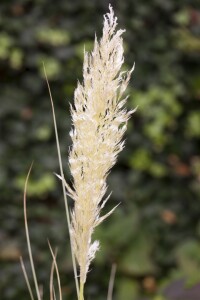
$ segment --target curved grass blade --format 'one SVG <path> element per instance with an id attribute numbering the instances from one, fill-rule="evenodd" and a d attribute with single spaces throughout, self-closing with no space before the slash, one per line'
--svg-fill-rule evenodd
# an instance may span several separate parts
<path id="1" fill-rule="evenodd" d="M 27 244 L 29 256 L 31 267 L 32 272 L 35 286 L 37 296 L 38 300 L 42 300 L 39 289 L 39 287 L 35 270 L 32 253 L 30 240 L 29 233 L 27 218 L 26 202 L 27 188 L 29 178 L 33 164 L 33 161 L 30 167 L 26 178 L 24 190 L 24 216 L 25 228 Z"/>
<path id="2" fill-rule="evenodd" d="M 31 300 L 35 300 L 34 299 L 32 291 L 28 277 L 25 266 L 23 260 L 23 259 L 20 255 L 20 261 L 22 269 L 24 276 L 27 286 L 31 299 Z"/>
<path id="3" fill-rule="evenodd" d="M 55 267 L 57 278 L 59 292 L 59 296 L 60 300 L 62 300 L 62 295 L 61 286 L 59 273 L 57 264 L 56 259 L 56 254 L 54 254 L 51 246 L 49 240 L 48 243 L 51 253 L 53 260 L 54 265 Z M 53 282 L 52 283 L 53 285 Z"/>
<path id="4" fill-rule="evenodd" d="M 55 300 L 53 289 L 54 289 L 53 284 L 53 278 L 55 267 L 55 263 L 53 259 L 52 263 L 50 275 L 50 284 L 49 282 L 50 290 L 50 300 Z M 57 255 L 57 250 L 56 248 L 55 255 L 55 259 Z"/>
<path id="5" fill-rule="evenodd" d="M 70 242 L 72 261 L 74 273 L 75 282 L 76 286 L 77 296 L 78 298 L 79 292 L 79 285 L 77 277 L 78 277 L 77 272 L 77 268 L 76 263 L 75 256 L 72 249 L 72 243 L 70 231 L 70 216 L 69 211 L 66 194 L 65 190 L 65 186 L 63 180 L 62 182 L 62 186 L 64 199 L 66 214 L 67 221 L 69 233 Z M 51 103 L 53 118 L 55 132 L 57 149 L 61 177 L 64 178 L 64 174 L 62 164 L 61 152 L 60 149 L 59 140 L 57 128 L 57 124 L 55 114 L 53 99 L 46 71 L 44 63 L 43 64 L 44 72 L 48 89 Z"/>

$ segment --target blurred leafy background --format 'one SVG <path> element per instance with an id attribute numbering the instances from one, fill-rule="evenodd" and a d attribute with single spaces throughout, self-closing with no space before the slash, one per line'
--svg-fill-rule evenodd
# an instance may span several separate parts
<path id="1" fill-rule="evenodd" d="M 129 89 L 129 104 L 131 108 L 138 105 L 138 109 L 130 121 L 127 136 L 126 147 L 109 177 L 109 188 L 113 193 L 107 209 L 120 202 L 121 204 L 113 215 L 99 227 L 95 235 L 101 239 L 101 248 L 89 275 L 85 299 L 105 300 L 111 266 L 114 261 L 117 265 L 114 300 L 195 300 L 200 299 L 200 136 L 200 2 L 193 0 L 139 0 L 114 1 L 100 0 L 59 0 L 55 1 L 41 0 L 0 1 L 0 91 L 1 103 L 0 108 L 1 128 L 0 163 L 1 167 L 0 178 L 1 199 L 0 212 L 0 288 L 2 300 L 29 299 L 19 262 L 19 255 L 23 255 L 29 272 L 23 220 L 22 194 L 25 177 L 31 161 L 35 162 L 29 186 L 28 213 L 31 239 L 39 280 L 44 289 L 45 299 L 48 299 L 48 287 L 51 259 L 47 243 L 49 237 L 53 247 L 59 246 L 58 260 L 62 282 L 64 299 L 75 299 L 75 293 L 66 221 L 60 183 L 56 179 L 52 172 L 59 172 L 49 98 L 42 68 L 42 60 L 45 63 L 54 98 L 63 158 L 67 179 L 71 181 L 67 163 L 68 148 L 71 142 L 68 134 L 70 129 L 69 102 L 73 102 L 73 92 L 77 83 L 77 79 L 82 80 L 83 48 L 91 49 L 95 31 L 100 37 L 103 20 L 101 16 L 108 11 L 108 2 L 112 4 L 118 17 L 120 26 L 127 29 L 124 35 L 126 69 L 136 62 L 136 66 Z"/>

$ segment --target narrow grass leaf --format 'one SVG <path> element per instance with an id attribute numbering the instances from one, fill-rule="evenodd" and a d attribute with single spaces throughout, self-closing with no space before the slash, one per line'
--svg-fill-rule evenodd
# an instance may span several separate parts
<path id="1" fill-rule="evenodd" d="M 115 264 L 113 264 L 111 269 L 111 273 L 109 283 L 108 289 L 107 300 L 112 300 L 113 296 L 113 292 L 115 277 L 117 265 Z"/>
<path id="2" fill-rule="evenodd" d="M 58 135 L 57 124 L 55 115 L 55 111 L 54 106 L 53 99 L 49 83 L 45 67 L 44 62 L 43 64 L 44 72 L 48 89 L 51 103 L 53 119 L 55 132 L 56 139 L 57 151 L 59 162 L 60 171 L 61 175 L 61 178 L 64 178 L 64 174 L 63 170 L 61 154 L 60 147 L 59 139 Z M 65 185 L 62 179 L 62 185 L 64 201 L 65 205 L 66 215 L 68 227 L 70 242 L 71 251 L 72 259 L 74 274 L 75 282 L 76 286 L 77 296 L 78 298 L 79 292 L 79 285 L 77 277 L 77 270 L 74 252 L 73 251 L 71 238 L 70 229 L 70 216 L 69 211 L 66 194 L 65 191 Z"/>
<path id="3" fill-rule="evenodd" d="M 60 300 L 62 300 L 62 295 L 61 286 L 59 272 L 56 259 L 56 256 L 53 251 L 49 241 L 48 242 L 48 243 L 50 250 L 53 260 L 56 272 L 58 285 L 59 292 L 59 296 Z"/>
<path id="4" fill-rule="evenodd" d="M 20 261 L 22 269 L 24 276 L 27 286 L 31 299 L 31 300 L 35 300 L 34 299 L 32 291 L 28 277 L 25 266 L 23 260 L 22 256 L 21 258 L 20 256 Z"/>
<path id="5" fill-rule="evenodd" d="M 49 285 L 50 291 L 50 300 L 54 300 L 53 287 L 53 279 L 55 267 L 55 263 L 53 259 L 52 263 L 50 275 L 50 281 Z M 56 248 L 55 255 L 55 259 L 57 255 L 57 250 Z"/>
<path id="6" fill-rule="evenodd" d="M 29 178 L 33 164 L 33 161 L 30 167 L 26 178 L 24 190 L 24 214 L 25 228 L 27 244 L 29 256 L 31 267 L 32 272 L 35 286 L 37 296 L 38 300 L 40 300 L 42 299 L 40 293 L 39 287 L 35 270 L 33 258 L 32 253 L 30 240 L 29 233 L 27 218 L 26 200 L 27 191 L 27 187 Z"/>

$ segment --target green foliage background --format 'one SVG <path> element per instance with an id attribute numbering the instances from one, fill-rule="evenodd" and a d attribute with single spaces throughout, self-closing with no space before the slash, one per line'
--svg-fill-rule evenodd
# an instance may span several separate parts
<path id="1" fill-rule="evenodd" d="M 172 0 L 129 0 L 123 1 L 111 1 L 119 20 L 120 27 L 128 29 L 124 35 L 126 69 L 136 62 L 136 66 L 129 89 L 129 104 L 131 108 L 138 105 L 138 109 L 129 123 L 126 146 L 109 178 L 109 188 L 113 193 L 108 206 L 112 207 L 120 202 L 121 204 L 116 211 L 105 223 L 100 226 L 95 235 L 101 240 L 101 249 L 89 274 L 86 292 L 86 299 L 105 299 L 111 266 L 113 262 L 117 262 L 117 271 L 114 299 L 121 300 L 181 300 L 199 300 L 200 290 L 197 285 L 200 281 L 200 102 L 200 10 L 199 1 L 189 0 L 176 1 Z M 44 289 L 45 299 L 48 299 L 48 287 L 51 259 L 47 243 L 49 237 L 53 247 L 59 246 L 58 260 L 62 282 L 64 299 L 75 299 L 75 292 L 67 230 L 60 184 L 52 173 L 59 172 L 49 97 L 41 64 L 45 63 L 54 98 L 66 178 L 71 181 L 67 163 L 68 148 L 71 142 L 68 134 L 70 129 L 69 102 L 73 102 L 73 92 L 77 83 L 77 79 L 82 80 L 83 48 L 91 49 L 95 32 L 100 37 L 103 20 L 101 16 L 108 11 L 108 1 L 70 0 L 22 0 L 14 1 L 0 0 L 0 91 L 1 103 L 0 107 L 1 129 L 0 160 L 1 169 L 0 176 L 1 201 L 0 212 L 0 282 L 1 300 L 29 299 L 19 262 L 18 256 L 22 254 L 29 269 L 23 221 L 22 193 L 25 177 L 31 161 L 35 161 L 29 187 L 28 215 L 32 244 L 39 280 Z M 176 285 L 181 280 L 185 281 L 179 296 L 175 295 Z"/>

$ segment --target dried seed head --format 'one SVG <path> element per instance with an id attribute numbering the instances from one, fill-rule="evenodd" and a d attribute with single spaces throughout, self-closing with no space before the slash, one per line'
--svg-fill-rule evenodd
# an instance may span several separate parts
<path id="1" fill-rule="evenodd" d="M 95 227 L 111 214 L 113 210 L 105 216 L 100 217 L 100 212 L 108 198 L 101 204 L 107 190 L 106 179 L 109 171 L 115 163 L 118 153 L 123 149 L 124 145 L 122 138 L 126 129 L 128 120 L 133 111 L 128 111 L 124 108 L 127 98 L 123 98 L 123 94 L 127 87 L 133 68 L 128 72 L 124 72 L 120 71 L 124 61 L 122 33 L 125 31 L 121 30 L 116 31 L 117 19 L 114 15 L 113 8 L 109 6 L 110 12 L 104 16 L 103 36 L 99 42 L 95 37 L 94 48 L 91 53 L 84 52 L 83 79 L 83 83 L 78 83 L 74 96 L 74 107 L 71 106 L 71 112 L 73 124 L 73 128 L 70 133 L 73 142 L 69 156 L 69 162 L 71 173 L 73 177 L 75 205 L 72 215 L 71 233 L 73 248 L 77 261 L 80 267 L 80 282 L 85 283 L 88 270 L 90 263 L 99 247 L 99 241 L 92 242 L 91 238 Z"/>

